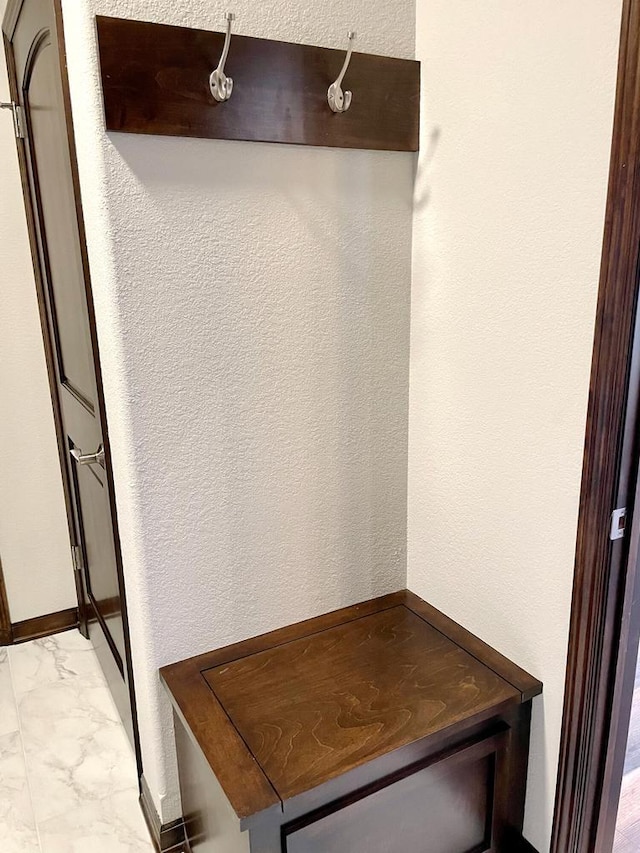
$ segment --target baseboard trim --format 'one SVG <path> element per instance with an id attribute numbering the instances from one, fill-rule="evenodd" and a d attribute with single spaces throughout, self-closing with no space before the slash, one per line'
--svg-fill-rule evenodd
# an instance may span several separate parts
<path id="1" fill-rule="evenodd" d="M 157 812 L 144 775 L 140 779 L 140 793 L 139 802 L 152 842 L 157 853 L 186 853 L 184 822 L 182 818 L 163 825 Z"/>
<path id="2" fill-rule="evenodd" d="M 78 627 L 78 611 L 76 607 L 65 610 L 13 623 L 11 627 L 11 640 L 9 644 L 16 644 L 26 642 Z"/>

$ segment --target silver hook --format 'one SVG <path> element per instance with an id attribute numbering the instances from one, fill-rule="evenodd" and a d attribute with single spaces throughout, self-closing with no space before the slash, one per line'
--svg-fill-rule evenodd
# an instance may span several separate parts
<path id="1" fill-rule="evenodd" d="M 231 95 L 233 87 L 233 79 L 225 75 L 224 69 L 229 50 L 231 38 L 231 24 L 235 17 L 233 13 L 227 12 L 225 16 L 227 23 L 227 29 L 223 51 L 218 66 L 210 75 L 209 82 L 211 93 L 217 102 L 222 102 L 228 100 Z"/>
<path id="2" fill-rule="evenodd" d="M 353 42 L 356 36 L 355 32 L 349 30 L 348 37 L 349 42 L 348 49 L 342 69 L 337 79 L 328 89 L 328 102 L 330 107 L 333 112 L 340 113 L 347 111 L 351 105 L 352 97 L 352 91 L 347 91 L 343 92 L 341 85 L 350 63 L 353 47 Z"/>

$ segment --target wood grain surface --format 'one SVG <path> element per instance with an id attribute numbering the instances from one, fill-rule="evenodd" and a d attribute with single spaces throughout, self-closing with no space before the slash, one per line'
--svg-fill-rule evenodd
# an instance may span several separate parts
<path id="1" fill-rule="evenodd" d="M 520 692 L 522 701 L 525 702 L 541 694 L 543 686 L 541 681 L 527 672 L 476 636 L 412 592 L 405 590 L 403 604 L 471 655 L 483 663 Z"/>
<path id="2" fill-rule="evenodd" d="M 48 636 L 78 627 L 78 608 L 70 608 L 64 610 L 14 623 L 12 627 L 12 640 L 14 644 L 26 642 Z"/>
<path id="3" fill-rule="evenodd" d="M 270 782 L 202 675 L 206 670 L 348 622 L 403 603 L 404 591 L 399 591 L 277 629 L 273 631 L 163 667 L 160 671 L 160 676 L 168 691 L 176 716 L 180 723 L 196 740 L 205 760 L 213 771 L 239 818 L 246 819 L 256 814 L 280 807 L 281 801 Z"/>
<path id="4" fill-rule="evenodd" d="M 338 77 L 346 51 L 233 35 L 225 71 L 235 82 L 230 100 L 216 103 L 209 90 L 209 76 L 218 64 L 225 40 L 222 33 L 98 16 L 97 25 L 107 131 L 284 143 L 323 146 L 404 151 L 417 151 L 419 143 L 419 101 L 420 67 L 419 62 L 354 52 L 343 86 L 354 93 L 351 108 L 343 114 L 334 114 L 327 104 L 327 88 Z"/>
<path id="5" fill-rule="evenodd" d="M 282 800 L 287 799 L 338 776 L 360 764 L 487 710 L 521 702 L 519 691 L 404 606 L 397 606 L 205 671 L 203 676 Z"/>
<path id="6" fill-rule="evenodd" d="M 177 729 L 187 731 L 180 775 L 190 777 L 187 740 L 211 769 L 244 829 L 269 826 L 268 833 L 277 833 L 284 814 L 288 821 L 406 767 L 448 750 L 465 739 L 490 736 L 497 724 L 508 726 L 507 760 L 499 787 L 508 790 L 508 804 L 500 821 L 519 837 L 523 818 L 531 706 L 529 695 L 541 692 L 542 684 L 417 596 L 402 590 L 280 628 L 161 668 L 160 674 L 174 707 Z M 194 807 L 201 808 L 199 783 L 193 785 Z M 271 851 L 268 838 L 264 850 Z"/>

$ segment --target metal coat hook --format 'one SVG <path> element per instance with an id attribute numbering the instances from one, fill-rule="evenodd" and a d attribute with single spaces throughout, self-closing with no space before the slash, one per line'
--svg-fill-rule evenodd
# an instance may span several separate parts
<path id="1" fill-rule="evenodd" d="M 337 79 L 329 88 L 327 97 L 329 106 L 333 112 L 340 113 L 347 111 L 351 105 L 352 97 L 352 91 L 347 91 L 343 92 L 341 85 L 350 63 L 353 47 L 353 42 L 356 36 L 355 32 L 349 30 L 348 37 L 349 43 L 347 52 L 342 69 Z"/>
<path id="2" fill-rule="evenodd" d="M 233 79 L 225 75 L 224 69 L 229 50 L 231 38 L 231 25 L 236 16 L 232 12 L 227 12 L 225 16 L 227 23 L 227 29 L 223 51 L 217 68 L 211 74 L 209 79 L 210 91 L 216 101 L 221 102 L 228 100 L 230 98 L 233 88 Z"/>

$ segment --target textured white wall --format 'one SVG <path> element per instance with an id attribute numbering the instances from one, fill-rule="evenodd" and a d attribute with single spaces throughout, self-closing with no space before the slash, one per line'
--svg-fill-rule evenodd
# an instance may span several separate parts
<path id="1" fill-rule="evenodd" d="M 402 587 L 405 582 L 408 367 L 412 197 L 415 160 L 413 155 L 105 134 L 103 127 L 92 15 L 98 13 L 220 29 L 226 3 L 135 0 L 65 0 L 64 13 L 73 108 L 112 449 L 129 607 L 145 774 L 165 821 L 178 814 L 168 706 L 156 678 L 160 665 L 300 619 Z M 414 49 L 414 1 L 400 0 L 391 16 L 383 0 L 331 0 L 319 6 L 296 0 L 260 4 L 236 0 L 237 30 L 246 34 L 333 46 L 343 46 L 348 28 L 358 30 L 360 50 L 410 57 Z"/>
<path id="2" fill-rule="evenodd" d="M 76 606 L 76 599 L 58 455 L 27 230 L 11 113 L 0 113 L 0 161 L 2 165 L 2 195 L 0 206 L 0 551 L 12 621 L 19 621 Z M 0 45 L 0 100 L 9 101 L 4 49 Z M 0 2 L 0 14 L 5 5 Z"/>
<path id="3" fill-rule="evenodd" d="M 526 832 L 539 851 L 548 849 L 560 733 L 567 636 L 590 363 L 610 149 L 621 3 L 617 0 L 516 2 L 501 0 L 473 4 L 459 0 L 417 0 L 417 56 L 423 63 L 422 144 L 415 200 L 411 351 L 408 555 L 408 586 L 545 681 L 545 693 L 535 706 Z"/>

